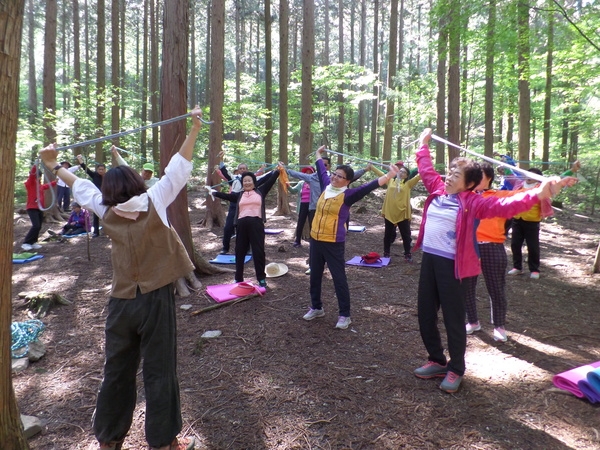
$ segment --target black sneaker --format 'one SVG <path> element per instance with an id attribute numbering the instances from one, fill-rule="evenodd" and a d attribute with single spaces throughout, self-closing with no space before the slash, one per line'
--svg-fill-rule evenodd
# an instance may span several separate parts
<path id="1" fill-rule="evenodd" d="M 412 264 L 413 262 L 413 260 L 411 254 L 406 254 L 404 258 L 407 263 Z"/>
<path id="2" fill-rule="evenodd" d="M 228 254 L 228 250 L 223 249 L 218 253 L 221 255 L 226 255 Z"/>
<path id="3" fill-rule="evenodd" d="M 266 280 L 260 280 L 258 283 L 260 287 L 266 288 L 267 287 L 267 283 Z"/>

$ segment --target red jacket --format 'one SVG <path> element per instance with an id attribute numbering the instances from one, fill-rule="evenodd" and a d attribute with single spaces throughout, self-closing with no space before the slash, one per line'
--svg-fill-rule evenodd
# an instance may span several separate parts
<path id="1" fill-rule="evenodd" d="M 37 199 L 38 193 L 38 188 L 37 169 L 35 165 L 31 168 L 28 179 L 24 182 L 27 194 L 27 198 L 26 209 L 40 209 L 38 203 Z M 45 208 L 44 201 L 44 191 L 48 189 L 52 186 L 55 186 L 57 182 L 55 180 L 50 183 L 44 184 L 39 186 L 39 191 L 41 195 L 40 202 L 41 206 Z"/>
<path id="2" fill-rule="evenodd" d="M 475 246 L 476 239 L 475 232 L 475 220 L 497 217 L 510 218 L 522 211 L 526 211 L 539 201 L 537 195 L 529 191 L 522 192 L 506 198 L 484 197 L 471 191 L 464 191 L 458 194 L 459 204 L 459 211 L 457 216 L 456 231 L 455 278 L 460 280 L 480 274 L 481 270 L 479 258 Z M 423 145 L 416 154 L 418 167 L 422 182 L 430 194 L 425 203 L 422 221 L 418 238 L 413 250 L 417 249 L 422 244 L 427 216 L 427 211 L 433 199 L 437 196 L 446 194 L 445 185 L 440 175 L 435 171 L 428 146 Z"/>

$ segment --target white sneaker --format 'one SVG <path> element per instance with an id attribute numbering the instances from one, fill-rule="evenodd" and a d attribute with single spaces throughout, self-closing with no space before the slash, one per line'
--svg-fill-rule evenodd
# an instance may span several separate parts
<path id="1" fill-rule="evenodd" d="M 499 327 L 494 329 L 493 337 L 495 341 L 502 342 L 507 342 L 507 337 L 505 329 L 503 327 Z"/>
<path id="2" fill-rule="evenodd" d="M 26 251 L 31 251 L 33 249 L 32 245 L 24 243 L 24 244 L 21 245 L 21 248 Z"/>
<path id="3" fill-rule="evenodd" d="M 540 273 L 538 272 L 531 272 L 530 277 L 532 279 L 539 279 L 540 277 Z"/>
<path id="4" fill-rule="evenodd" d="M 469 335 L 476 331 L 480 331 L 481 329 L 480 323 L 478 322 L 474 323 L 467 323 L 466 326 L 466 334 Z"/>
<path id="5" fill-rule="evenodd" d="M 311 270 L 309 267 L 305 272 L 305 274 L 310 275 L 311 271 Z"/>
<path id="6" fill-rule="evenodd" d="M 523 274 L 523 270 L 517 269 L 518 268 L 514 268 L 508 271 L 508 275 L 516 275 Z"/>
<path id="7" fill-rule="evenodd" d="M 337 329 L 347 329 L 348 327 L 352 322 L 350 317 L 342 316 L 338 316 L 338 321 L 335 327 Z"/>
<path id="8" fill-rule="evenodd" d="M 32 249 L 40 249 L 43 247 L 39 244 L 35 243 L 31 245 Z"/>
<path id="9" fill-rule="evenodd" d="M 310 321 L 316 318 L 323 317 L 324 315 L 324 311 L 321 307 L 321 309 L 313 309 L 311 308 L 303 317 L 304 320 Z"/>

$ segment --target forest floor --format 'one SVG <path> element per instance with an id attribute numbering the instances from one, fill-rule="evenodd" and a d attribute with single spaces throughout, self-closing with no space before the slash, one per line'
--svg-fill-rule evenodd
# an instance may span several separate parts
<path id="1" fill-rule="evenodd" d="M 352 302 L 352 325 L 346 330 L 336 330 L 337 306 L 330 275 L 326 270 L 323 296 L 326 316 L 308 323 L 301 318 L 310 305 L 307 269 L 308 243 L 293 249 L 294 217 L 273 217 L 274 200 L 271 195 L 267 227 L 284 229 L 284 233 L 266 236 L 266 261 L 286 263 L 290 271 L 282 277 L 270 278 L 267 295 L 198 314 L 192 313 L 215 303 L 203 292 L 193 292 L 189 298 L 176 298 L 178 317 L 178 367 L 182 401 L 183 436 L 195 436 L 201 449 L 544 449 L 600 449 L 600 417 L 598 406 L 554 388 L 553 375 L 600 359 L 600 274 L 591 275 L 592 262 L 600 237 L 599 218 L 586 219 L 567 209 L 541 225 L 542 276 L 538 281 L 523 275 L 508 278 L 508 343 L 493 341 L 488 298 L 481 276 L 478 285 L 478 304 L 483 330 L 468 337 L 467 370 L 460 390 L 451 396 L 438 389 L 440 380 L 419 380 L 412 374 L 427 358 L 419 333 L 416 314 L 417 284 L 422 253 L 416 252 L 412 266 L 403 260 L 401 242 L 393 244 L 391 265 L 379 269 L 347 266 Z M 26 310 L 16 294 L 23 291 L 57 291 L 74 304 L 52 308 L 43 321 L 47 327 L 41 339 L 47 347 L 46 356 L 12 377 L 21 414 L 36 416 L 44 422 L 44 431 L 29 440 L 30 449 L 96 449 L 90 423 L 102 374 L 106 306 L 111 282 L 110 241 L 104 236 L 89 241 L 90 263 L 85 237 L 43 244 L 41 260 L 13 267 L 13 321 L 26 321 Z M 385 190 L 378 190 L 353 207 L 351 224 L 367 226 L 366 233 L 348 233 L 346 259 L 372 251 L 382 252 L 383 222 L 379 212 Z M 207 230 L 199 224 L 204 215 L 203 200 L 197 192 L 188 193 L 194 245 L 210 260 L 221 248 L 220 230 Z M 139 374 L 138 403 L 124 449 L 144 449 L 144 390 Z M 15 213 L 15 249 L 19 246 L 30 224 L 26 214 Z M 234 282 L 232 271 L 202 278 L 204 286 Z M 221 330 L 221 337 L 210 339 L 200 338 L 207 330 Z M 412 228 L 416 239 L 421 210 L 415 210 Z M 254 278 L 253 264 L 246 264 L 246 279 Z"/>

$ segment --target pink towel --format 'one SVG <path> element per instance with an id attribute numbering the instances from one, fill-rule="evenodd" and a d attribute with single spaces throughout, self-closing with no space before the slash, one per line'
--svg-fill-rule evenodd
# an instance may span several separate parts
<path id="1" fill-rule="evenodd" d="M 216 285 L 206 287 L 206 291 L 208 295 L 212 298 L 218 303 L 220 303 L 240 298 L 239 296 L 230 293 L 231 289 L 237 286 L 237 282 L 232 284 Z M 266 289 L 262 287 L 257 287 L 263 295 L 266 291 Z"/>
<path id="2" fill-rule="evenodd" d="M 577 384 L 581 380 L 586 380 L 587 374 L 596 368 L 600 367 L 600 361 L 598 361 L 593 363 L 575 368 L 561 373 L 554 376 L 552 381 L 556 387 L 570 392 L 583 399 L 584 395 Z"/>

